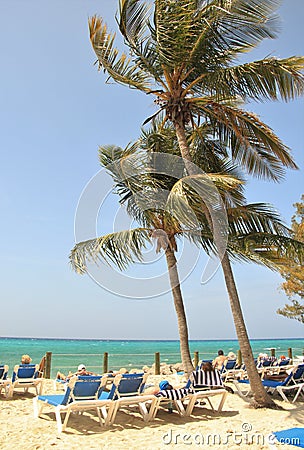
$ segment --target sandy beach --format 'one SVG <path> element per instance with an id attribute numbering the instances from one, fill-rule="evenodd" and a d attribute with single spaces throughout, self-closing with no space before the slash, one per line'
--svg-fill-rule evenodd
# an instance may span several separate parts
<path id="1" fill-rule="evenodd" d="M 304 404 L 303 399 L 292 404 L 277 400 L 284 410 L 253 409 L 236 394 L 228 394 L 222 413 L 214 412 L 207 406 L 199 406 L 195 408 L 191 417 L 180 417 L 175 410 L 171 415 L 166 409 L 161 409 L 153 422 L 145 423 L 136 409 L 131 411 L 120 410 L 116 417 L 116 423 L 108 428 L 101 428 L 96 413 L 92 411 L 82 415 L 72 414 L 65 432 L 58 435 L 54 413 L 49 409 L 45 409 L 41 418 L 33 419 L 33 393 L 25 393 L 21 391 L 14 393 L 13 399 L 7 399 L 1 394 L 0 420 L 1 424 L 0 437 L 0 449 L 7 449 L 16 448 L 21 446 L 23 450 L 58 448 L 71 450 L 80 448 L 114 450 L 145 449 L 149 450 L 164 449 L 206 448 L 215 449 L 225 448 L 234 449 L 246 448 L 255 449 L 269 449 L 268 436 L 271 432 L 287 428 L 304 427 Z M 157 385 L 164 376 L 149 376 L 148 383 Z M 54 393 L 52 381 L 46 380 L 44 393 Z M 296 448 L 288 445 L 278 445 L 279 449 Z"/>

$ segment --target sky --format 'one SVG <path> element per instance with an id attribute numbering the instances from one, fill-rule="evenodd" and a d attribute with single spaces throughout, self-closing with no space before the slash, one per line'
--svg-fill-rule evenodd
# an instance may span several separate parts
<path id="1" fill-rule="evenodd" d="M 155 255 L 155 249 L 148 248 L 146 265 L 135 264 L 125 275 L 99 266 L 92 276 L 78 276 L 70 268 L 68 256 L 75 243 L 74 221 L 78 203 L 84 189 L 93 186 L 93 196 L 105 187 L 103 201 L 98 210 L 97 226 L 94 221 L 89 225 L 98 231 L 118 229 L 129 223 L 117 204 L 117 199 L 109 191 L 111 185 L 103 172 L 97 176 L 98 184 L 94 186 L 94 178 L 100 169 L 97 154 L 99 145 L 114 144 L 123 147 L 138 137 L 143 120 L 155 111 L 153 99 L 126 87 L 105 83 L 105 77 L 94 65 L 95 57 L 88 38 L 87 18 L 96 13 L 104 17 L 111 29 L 116 30 L 114 16 L 118 2 L 107 0 L 0 0 L 0 63 L 1 69 L 0 100 L 0 150 L 1 154 L 0 177 L 1 303 L 0 336 L 64 337 L 110 339 L 178 339 L 177 321 L 165 269 L 164 255 Z M 221 269 L 206 283 L 201 285 L 202 269 L 207 260 L 200 254 L 181 243 L 178 266 L 183 276 L 182 289 L 188 322 L 190 339 L 223 339 L 236 337 Z M 292 204 L 299 200 L 303 191 L 303 138 L 304 98 L 288 103 L 251 104 L 249 109 L 259 115 L 291 149 L 300 170 L 287 172 L 284 181 L 280 184 L 250 179 L 245 193 L 249 202 L 265 202 L 275 205 L 288 225 L 294 210 Z M 277 315 L 275 311 L 288 300 L 278 287 L 282 281 L 279 275 L 259 266 L 234 264 L 233 269 L 250 338 L 303 337 L 303 325 Z M 284 57 L 304 54 L 303 0 L 284 0 L 279 10 L 282 31 L 276 40 L 266 41 L 247 56 L 250 61 L 270 55 Z"/>

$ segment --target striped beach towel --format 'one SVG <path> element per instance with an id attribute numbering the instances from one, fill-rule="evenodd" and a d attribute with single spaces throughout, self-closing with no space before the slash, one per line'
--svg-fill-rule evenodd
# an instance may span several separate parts
<path id="1" fill-rule="evenodd" d="M 214 371 L 210 371 L 198 370 L 191 373 L 190 380 L 191 378 L 193 388 L 197 390 L 197 389 L 202 388 L 219 387 L 223 387 L 223 382 L 220 374 L 218 370 L 216 368 Z"/>
<path id="2" fill-rule="evenodd" d="M 161 397 L 166 398 L 170 400 L 179 400 L 185 397 L 189 394 L 193 393 L 193 390 L 189 388 L 180 388 L 178 389 L 173 389 L 163 390 L 159 391 L 156 395 L 157 397 Z"/>

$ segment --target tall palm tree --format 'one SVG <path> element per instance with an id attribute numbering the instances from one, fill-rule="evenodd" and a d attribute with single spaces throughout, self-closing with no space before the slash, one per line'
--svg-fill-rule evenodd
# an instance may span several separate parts
<path id="1" fill-rule="evenodd" d="M 304 79 L 301 71 L 304 66 L 304 57 L 294 57 L 283 59 L 269 58 L 249 63 L 237 64 L 237 57 L 255 47 L 265 38 L 274 38 L 276 34 L 274 11 L 280 2 L 272 0 L 247 0 L 156 0 L 152 3 L 141 0 L 119 0 L 119 27 L 131 56 L 121 55 L 114 45 L 114 35 L 109 33 L 101 18 L 94 16 L 89 20 L 90 36 L 100 67 L 115 81 L 155 96 L 161 111 L 165 112 L 165 120 L 170 120 L 175 128 L 181 155 L 184 159 L 189 176 L 194 174 L 191 162 L 191 154 L 185 130 L 188 123 L 197 128 L 202 121 L 211 126 L 214 134 L 229 145 L 232 157 L 253 174 L 279 180 L 283 174 L 283 167 L 296 167 L 288 149 L 265 123 L 255 115 L 239 107 L 240 103 L 249 100 L 279 99 L 288 100 L 302 94 L 304 89 Z M 222 265 L 238 338 L 257 406 L 272 406 L 272 402 L 265 392 L 255 367 L 251 348 L 230 263 L 227 251 L 222 258 Z M 203 201 L 201 207 L 211 228 L 211 216 Z M 268 164 L 264 163 L 268 155 Z"/>
<path id="2" fill-rule="evenodd" d="M 127 211 L 141 226 L 133 229 L 109 234 L 105 236 L 76 244 L 71 253 L 70 259 L 73 267 L 77 272 L 82 273 L 86 271 L 88 261 L 96 262 L 100 256 L 107 261 L 116 265 L 119 269 L 124 270 L 131 263 L 137 260 L 142 261 L 142 250 L 148 242 L 157 241 L 157 252 L 162 248 L 165 252 L 166 260 L 173 299 L 177 317 L 180 342 L 181 357 L 184 369 L 189 375 L 193 369 L 189 346 L 187 321 L 177 267 L 175 253 L 177 249 L 176 237 L 184 236 L 194 240 L 193 229 L 186 230 L 182 223 L 170 213 L 170 187 L 174 185 L 173 179 L 156 174 L 152 176 L 149 172 L 155 162 L 148 154 L 138 150 L 138 144 L 134 144 L 123 151 L 120 147 L 112 146 L 100 148 L 99 155 L 101 163 L 109 172 L 115 183 L 115 190 L 121 197 L 120 203 L 127 205 Z M 232 190 L 241 183 L 231 174 L 212 174 L 212 181 L 218 183 L 225 191 Z M 156 188 L 166 188 L 167 193 L 163 203 L 158 201 Z M 127 166 L 127 175 L 124 173 Z M 192 221 L 189 226 L 194 226 Z M 207 173 L 204 177 L 208 179 Z M 142 202 L 142 197 L 144 202 L 144 208 Z M 183 205 L 187 204 L 182 200 Z"/>

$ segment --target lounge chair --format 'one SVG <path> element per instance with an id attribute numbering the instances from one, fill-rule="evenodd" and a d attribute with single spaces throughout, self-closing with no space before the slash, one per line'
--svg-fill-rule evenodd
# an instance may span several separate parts
<path id="1" fill-rule="evenodd" d="M 208 372 L 203 370 L 193 371 L 186 386 L 187 387 L 192 388 L 194 392 L 189 394 L 189 402 L 186 409 L 185 415 L 187 416 L 191 415 L 194 407 L 199 402 L 207 400 L 212 410 L 221 411 L 225 402 L 227 394 L 228 393 L 223 384 L 223 380 L 222 379 L 219 371 L 215 370 L 212 372 Z M 219 396 L 220 394 L 220 401 L 217 408 L 215 409 L 209 397 Z"/>
<path id="2" fill-rule="evenodd" d="M 114 378 L 110 392 L 102 392 L 99 398 L 101 400 L 110 400 L 112 403 L 112 407 L 105 419 L 105 425 L 110 425 L 115 421 L 116 415 L 119 409 L 123 406 L 129 407 L 133 405 L 138 406 L 140 412 L 145 422 L 153 419 L 150 413 L 151 408 L 153 412 L 157 402 L 155 395 L 144 395 L 143 393 L 148 374 L 139 373 L 141 374 L 117 374 Z M 147 404 L 150 404 L 150 410 L 147 409 Z"/>
<path id="3" fill-rule="evenodd" d="M 7 379 L 8 372 L 9 366 L 7 365 L 0 365 L 0 392 L 1 394 L 3 388 L 7 396 L 7 388 L 9 384 L 9 382 Z"/>
<path id="4" fill-rule="evenodd" d="M 34 417 L 37 418 L 41 415 L 43 408 L 48 405 L 49 406 L 55 408 L 55 412 L 58 431 L 59 433 L 65 430 L 70 416 L 71 412 L 81 412 L 94 409 L 97 413 L 101 427 L 103 424 L 103 419 L 100 412 L 106 419 L 108 411 L 113 407 L 113 402 L 110 400 L 102 400 L 98 398 L 101 392 L 104 388 L 106 384 L 107 378 L 98 376 L 76 376 L 71 378 L 67 385 L 66 393 L 62 395 L 39 395 L 33 399 L 34 409 Z M 62 424 L 61 414 L 66 414 Z"/>
<path id="5" fill-rule="evenodd" d="M 155 418 L 157 413 L 161 406 L 168 408 L 169 412 L 173 412 L 173 406 L 181 416 L 186 416 L 186 411 L 184 403 L 184 400 L 189 399 L 189 395 L 193 392 L 191 388 L 179 388 L 177 389 L 160 390 L 155 396 L 157 400 L 153 404 L 150 409 L 149 416 L 149 421 Z"/>
<path id="6" fill-rule="evenodd" d="M 224 382 L 233 379 L 240 378 L 244 378 L 246 372 L 245 371 L 242 365 L 238 366 L 236 358 L 232 360 L 226 360 L 224 363 L 220 372 L 222 378 Z"/>
<path id="7" fill-rule="evenodd" d="M 166 401 L 172 402 L 172 406 L 174 405 L 181 416 L 191 416 L 194 406 L 199 403 L 206 400 L 213 411 L 215 410 L 219 412 L 222 410 L 227 395 L 227 391 L 224 387 L 219 371 L 215 370 L 214 372 L 206 372 L 200 369 L 192 372 L 185 387 L 181 389 L 175 389 L 158 392 L 158 402 L 154 410 L 151 409 L 150 414 L 154 419 L 160 406 Z M 220 401 L 216 409 L 209 398 L 220 395 Z"/>
<path id="8" fill-rule="evenodd" d="M 304 364 L 301 364 L 293 369 L 290 374 L 286 376 L 284 380 L 278 381 L 267 379 L 262 380 L 262 383 L 266 390 L 272 393 L 277 392 L 280 394 L 284 401 L 289 402 L 288 398 L 286 397 L 285 393 L 294 391 L 294 396 L 292 402 L 293 403 L 296 401 L 300 394 L 304 394 Z M 243 393 L 240 387 L 241 384 L 246 384 L 250 386 L 249 380 L 232 380 L 235 386 L 239 395 L 244 398 L 251 392 L 250 388 L 246 393 Z"/>
<path id="9" fill-rule="evenodd" d="M 257 369 L 262 369 L 268 367 L 274 366 L 277 365 L 277 358 L 273 356 L 272 356 L 265 358 L 261 358 L 261 359 L 257 361 Z"/>
<path id="10" fill-rule="evenodd" d="M 12 397 L 15 389 L 18 388 L 23 388 L 26 393 L 30 387 L 34 387 L 37 395 L 42 393 L 43 384 L 44 378 L 38 378 L 38 374 L 39 364 L 22 364 L 20 365 L 16 365 L 14 368 L 11 381 L 9 379 L 8 390 L 8 397 Z"/>

